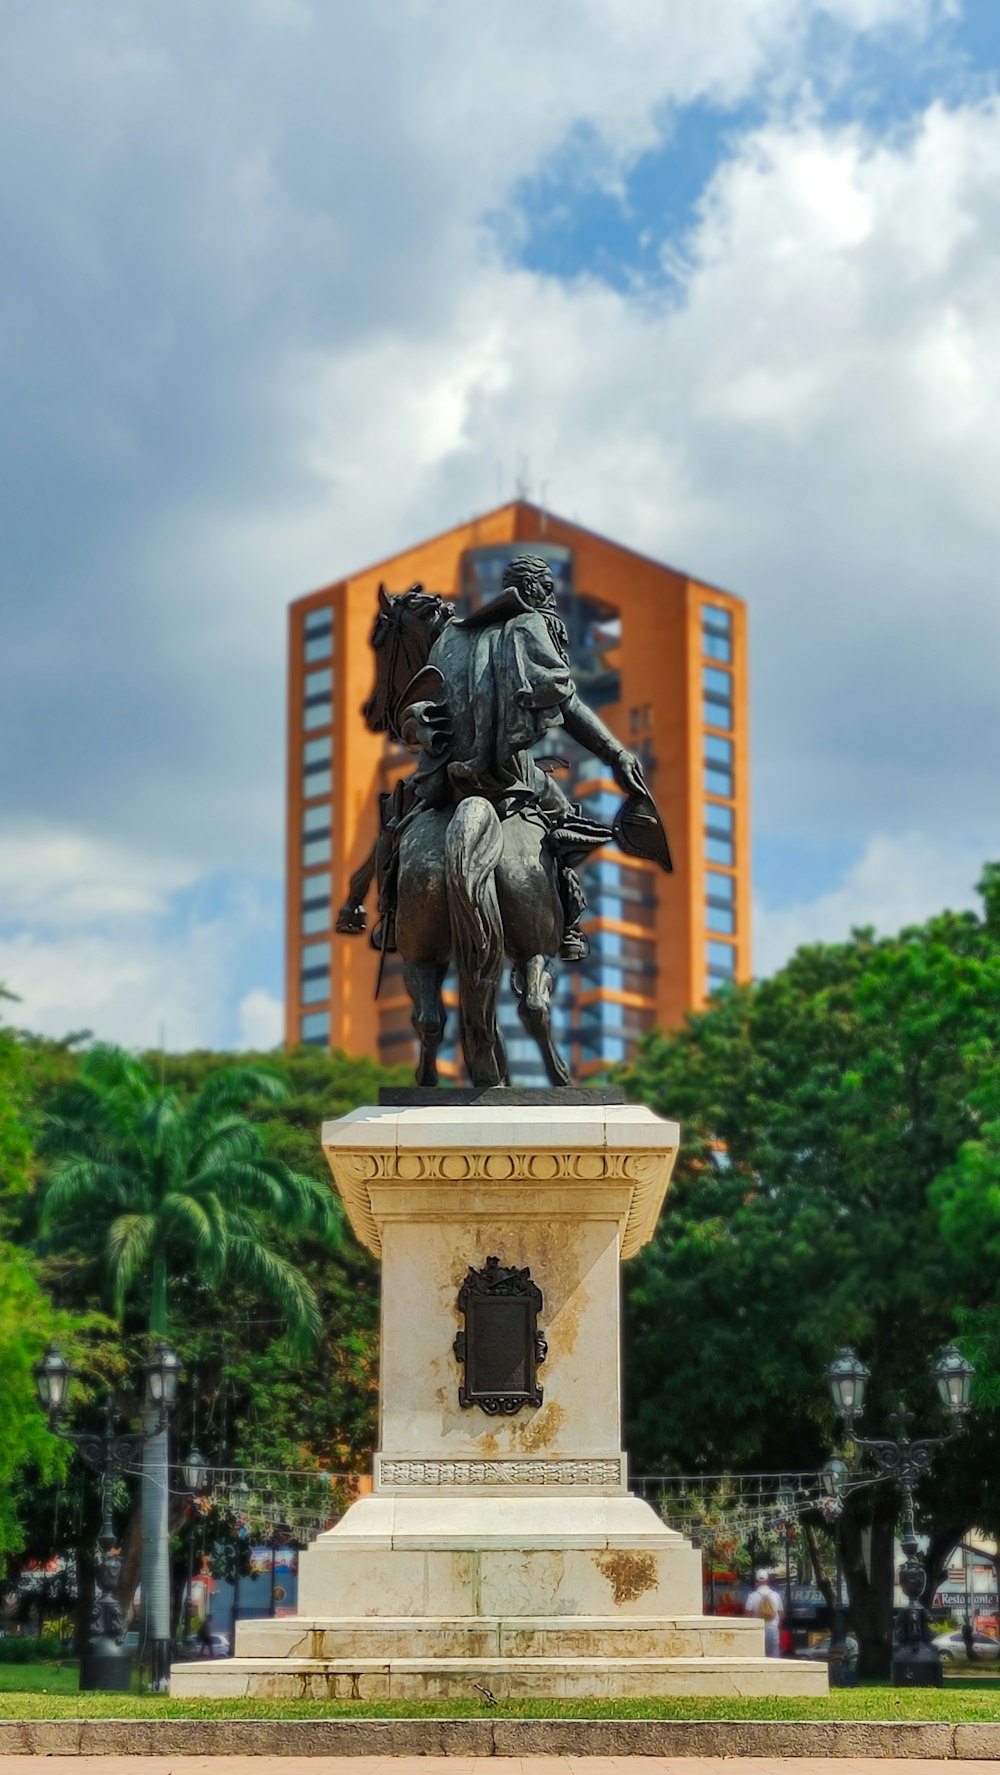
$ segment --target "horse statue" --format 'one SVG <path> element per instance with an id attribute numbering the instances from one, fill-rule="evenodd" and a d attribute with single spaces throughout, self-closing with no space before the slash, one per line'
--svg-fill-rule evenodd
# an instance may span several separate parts
<path id="1" fill-rule="evenodd" d="M 507 565 L 500 596 L 470 616 L 457 618 L 449 602 L 416 586 L 394 598 L 381 585 L 371 641 L 376 661 L 375 687 L 362 712 L 371 731 L 388 733 L 420 758 L 414 774 L 381 798 L 381 828 L 373 852 L 351 879 L 349 896 L 337 919 L 337 931 L 350 935 L 366 929 L 364 900 L 374 875 L 378 876 L 379 918 L 371 940 L 381 955 L 398 950 L 420 1046 L 417 1083 L 437 1084 L 436 1055 L 445 1030 L 442 983 L 452 963 L 457 970 L 461 1045 L 471 1082 L 480 1089 L 511 1082 L 497 1018 L 497 999 L 506 957 L 522 1023 L 538 1045 L 548 1078 L 557 1087 L 573 1081 L 552 1039 L 550 1013 L 555 957 L 579 961 L 588 951 L 578 923 L 585 903 L 575 868 L 590 851 L 611 841 L 671 868 L 666 839 L 639 764 L 578 696 L 571 676 L 566 631 L 556 611 L 553 576 L 545 560 L 523 555 Z M 532 747 L 558 726 L 608 766 L 627 799 L 612 829 L 587 819 L 533 755 Z"/>

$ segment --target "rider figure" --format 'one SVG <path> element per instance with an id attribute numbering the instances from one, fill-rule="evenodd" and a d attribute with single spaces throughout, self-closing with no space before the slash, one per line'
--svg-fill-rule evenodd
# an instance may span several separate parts
<path id="1" fill-rule="evenodd" d="M 524 554 L 505 567 L 500 596 L 471 614 L 445 623 L 427 656 L 431 680 L 422 696 L 421 673 L 414 686 L 415 700 L 404 699 L 399 714 L 399 736 L 421 759 L 411 780 L 413 803 L 441 808 L 474 794 L 487 798 L 502 818 L 516 813 L 544 824 L 554 859 L 565 922 L 560 957 L 581 960 L 589 947 L 578 922 L 586 903 L 573 865 L 612 838 L 610 829 L 587 818 L 536 760 L 531 748 L 557 726 L 608 767 L 618 786 L 630 797 L 649 797 L 638 759 L 618 742 L 601 721 L 579 698 L 571 673 L 566 629 L 557 613 L 553 574 L 545 559 Z M 359 871 L 338 921 L 338 931 L 363 929 L 364 871 Z M 434 683 L 460 687 L 443 710 Z"/>

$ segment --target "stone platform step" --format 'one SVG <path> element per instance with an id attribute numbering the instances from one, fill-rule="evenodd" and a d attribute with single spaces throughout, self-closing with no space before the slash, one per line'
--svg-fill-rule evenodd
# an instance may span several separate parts
<path id="1" fill-rule="evenodd" d="M 293 1618 L 238 1623 L 235 1648 L 238 1659 L 282 1660 L 296 1658 L 318 1661 L 353 1659 L 522 1658 L 687 1658 L 763 1656 L 764 1632 L 759 1623 L 749 1619 L 694 1616 L 631 1617 L 621 1616 L 539 1616 L 430 1618 L 353 1616 L 334 1620 Z"/>
<path id="2" fill-rule="evenodd" d="M 434 1699 L 458 1697 L 481 1699 L 576 1697 L 593 1698 L 676 1696 L 805 1696 L 827 1693 L 826 1665 L 763 1657 L 591 1658 L 442 1657 L 426 1659 L 265 1659 L 243 1658 L 174 1664 L 170 1690 L 176 1698 L 260 1697 L 274 1699 Z"/>

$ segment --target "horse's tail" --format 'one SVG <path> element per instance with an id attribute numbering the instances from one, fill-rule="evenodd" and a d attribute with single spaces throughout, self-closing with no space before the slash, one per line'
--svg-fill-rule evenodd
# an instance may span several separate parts
<path id="1" fill-rule="evenodd" d="M 474 1084 L 486 1086 L 508 1081 L 506 1059 L 497 1024 L 496 1009 L 504 956 L 504 937 L 494 873 L 502 855 L 501 823 L 492 804 L 479 795 L 460 800 L 449 822 L 445 840 L 445 871 L 453 957 L 458 973 L 460 1022 L 463 1050 Z"/>

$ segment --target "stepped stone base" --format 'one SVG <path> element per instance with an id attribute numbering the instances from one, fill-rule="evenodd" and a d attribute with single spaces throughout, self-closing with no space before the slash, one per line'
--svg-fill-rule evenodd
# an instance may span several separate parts
<path id="1" fill-rule="evenodd" d="M 447 1698 L 609 1698 L 624 1697 L 817 1695 L 827 1693 L 825 1667 L 761 1657 L 533 1657 L 521 1658 L 342 1659 L 336 1660 L 237 1658 L 208 1667 L 180 1665 L 173 1668 L 171 1691 L 177 1697 L 258 1697 L 274 1699 L 390 1699 L 423 1700 Z"/>
<path id="2" fill-rule="evenodd" d="M 174 1695 L 303 1699 L 394 1699 L 752 1695 L 809 1695 L 827 1692 L 826 1666 L 764 1658 L 764 1628 L 754 1620 L 704 1617 L 700 1612 L 700 1556 L 683 1538 L 665 1526 L 646 1503 L 632 1496 L 571 1497 L 369 1497 L 355 1504 L 336 1528 L 318 1539 L 302 1558 L 299 1617 L 238 1624 L 235 1659 L 175 1666 L 171 1685 Z"/>

